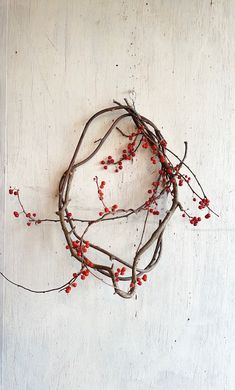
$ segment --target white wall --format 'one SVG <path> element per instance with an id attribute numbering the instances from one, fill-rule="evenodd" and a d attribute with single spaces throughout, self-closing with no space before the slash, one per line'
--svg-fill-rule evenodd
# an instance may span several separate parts
<path id="1" fill-rule="evenodd" d="M 68 297 L 64 294 L 32 295 L 0 280 L 0 302 L 3 298 L 3 318 L 0 325 L 2 341 L 1 388 L 5 390 L 62 390 L 66 389 L 99 390 L 143 389 L 172 390 L 235 390 L 234 362 L 235 332 L 234 304 L 235 282 L 234 244 L 235 240 L 234 220 L 235 86 L 235 2 L 231 0 L 176 0 L 119 1 L 97 0 L 14 0 L 1 0 L 1 97 L 0 119 L 1 123 L 1 161 L 5 161 L 5 169 L 1 163 L 1 233 L 1 268 L 11 279 L 35 288 L 50 288 L 64 282 L 76 268 L 74 262 L 64 250 L 64 237 L 58 225 L 49 224 L 27 229 L 23 221 L 14 221 L 11 215 L 16 206 L 13 199 L 6 194 L 6 206 L 3 186 L 15 185 L 20 187 L 25 205 L 30 209 L 34 208 L 42 216 L 52 216 L 57 207 L 56 193 L 59 177 L 67 165 L 85 120 L 98 109 L 110 105 L 113 98 L 121 100 L 128 95 L 128 90 L 135 89 L 137 109 L 161 126 L 172 148 L 182 155 L 184 139 L 189 142 L 188 162 L 197 173 L 220 216 L 196 228 L 183 221 L 178 212 L 165 233 L 163 256 L 149 283 L 139 291 L 137 300 L 124 300 L 113 295 L 110 289 L 93 278 Z M 133 191 L 134 181 L 125 173 L 124 178 L 130 190 L 123 194 L 133 200 L 137 196 Z M 121 255 L 126 256 L 128 243 L 124 239 L 119 248 Z M 89 206 L 84 201 L 80 206 L 83 211 L 90 207 L 97 207 L 97 202 L 92 200 Z M 107 230 L 100 230 L 98 238 L 107 243 Z M 87 190 L 86 194 L 92 198 L 93 190 Z M 130 225 L 132 232 L 137 227 Z"/>

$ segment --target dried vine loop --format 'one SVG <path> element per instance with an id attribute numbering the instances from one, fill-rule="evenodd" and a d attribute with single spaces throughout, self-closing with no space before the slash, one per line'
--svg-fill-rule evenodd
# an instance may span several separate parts
<path id="1" fill-rule="evenodd" d="M 161 254 L 163 234 L 167 224 L 177 208 L 181 205 L 178 200 L 178 184 L 176 178 L 180 175 L 179 171 L 184 162 L 187 151 L 187 144 L 185 144 L 185 154 L 183 158 L 175 168 L 167 156 L 166 141 L 159 130 L 154 123 L 136 112 L 136 110 L 125 101 L 125 105 L 115 102 L 116 105 L 102 110 L 98 112 L 89 119 L 83 130 L 68 168 L 61 178 L 59 186 L 59 209 L 58 213 L 62 229 L 72 256 L 84 266 L 93 269 L 107 278 L 111 279 L 115 292 L 123 298 L 131 298 L 135 292 L 137 285 L 142 283 L 140 278 L 145 275 L 144 280 L 149 271 L 153 270 L 159 260 Z M 110 214 L 112 219 L 117 219 L 133 213 L 137 213 L 147 210 L 145 225 L 149 211 L 154 203 L 166 192 L 170 193 L 171 199 L 171 207 L 166 213 L 163 219 L 158 221 L 157 227 L 150 237 L 145 242 L 140 244 L 132 262 L 129 263 L 112 254 L 107 250 L 89 242 L 89 246 L 93 248 L 125 266 L 122 270 L 115 271 L 114 267 L 91 262 L 81 250 L 84 240 L 84 233 L 81 237 L 77 233 L 74 219 L 69 211 L 70 191 L 75 171 L 77 169 L 93 158 L 114 130 L 118 129 L 123 136 L 127 135 L 120 129 L 121 123 L 127 117 L 131 118 L 135 129 L 134 134 L 128 137 L 133 140 L 131 150 L 138 144 L 151 149 L 155 160 L 157 157 L 162 168 L 156 172 L 156 182 L 153 194 L 142 206 L 135 210 L 122 210 L 114 216 L 112 212 L 107 212 L 99 218 L 95 220 L 88 221 L 85 233 L 87 233 L 91 224 L 103 222 L 110 220 Z M 113 122 L 105 134 L 99 141 L 94 151 L 86 158 L 78 162 L 79 152 L 87 132 L 92 122 L 100 116 L 109 112 L 116 112 L 120 112 L 120 116 Z M 143 269 L 140 268 L 140 262 L 146 251 L 151 245 L 155 245 L 153 255 L 148 265 Z M 112 161 L 111 164 L 119 164 L 122 159 L 128 158 L 132 154 L 127 152 L 127 156 L 122 158 L 116 162 Z M 128 288 L 124 289 L 120 287 L 120 282 L 128 282 Z M 125 273 L 126 267 L 131 271 L 129 276 L 121 276 Z M 76 249 L 78 244 L 79 250 Z M 139 144 L 136 142 L 140 140 Z"/>
<path id="2" fill-rule="evenodd" d="M 167 143 L 160 131 L 154 123 L 140 114 L 125 99 L 125 105 L 114 101 L 114 106 L 102 110 L 94 114 L 87 122 L 81 134 L 69 166 L 62 176 L 59 183 L 58 219 L 38 219 L 35 214 L 26 211 L 21 200 L 18 189 L 9 188 L 9 193 L 17 196 L 21 212 L 15 211 L 14 215 L 17 219 L 21 213 L 27 218 L 27 225 L 35 224 L 37 225 L 43 222 L 60 222 L 63 231 L 67 242 L 66 248 L 80 264 L 80 269 L 71 279 L 61 286 L 47 290 L 34 290 L 13 282 L 1 272 L 2 276 L 11 283 L 26 290 L 36 293 L 43 293 L 55 291 L 65 291 L 69 293 L 73 287 L 77 286 L 77 280 L 80 276 L 83 281 L 90 273 L 103 282 L 113 287 L 116 294 L 124 298 L 131 298 L 136 291 L 137 287 L 147 280 L 147 274 L 155 268 L 161 256 L 163 235 L 167 224 L 178 207 L 182 212 L 182 217 L 188 218 L 190 223 L 195 226 L 201 221 L 201 217 L 192 215 L 183 207 L 178 198 L 179 189 L 184 183 L 192 193 L 194 203 L 198 201 L 197 208 L 202 211 L 208 210 L 204 217 L 208 219 L 213 211 L 209 206 L 209 200 L 196 176 L 185 162 L 187 151 L 187 143 L 185 142 L 184 155 L 181 159 L 167 147 Z M 148 191 L 149 197 L 138 208 L 120 209 L 116 204 L 110 208 L 106 206 L 103 195 L 104 181 L 99 182 L 98 176 L 94 178 L 99 198 L 102 204 L 102 208 L 97 219 L 82 219 L 74 218 L 69 208 L 70 204 L 70 193 L 75 171 L 94 157 L 114 131 L 118 131 L 121 136 L 128 139 L 128 143 L 120 158 L 116 162 L 112 156 L 108 156 L 106 160 L 102 160 L 101 165 L 105 169 L 112 165 L 117 173 L 123 168 L 123 160 L 132 161 L 140 147 L 149 150 L 151 156 L 150 160 L 154 167 L 155 180 Z M 129 262 L 117 256 L 106 249 L 88 241 L 87 234 L 92 225 L 128 217 L 133 214 L 143 216 L 143 227 L 140 241 L 133 259 Z M 89 156 L 79 161 L 79 153 L 90 126 L 97 118 L 108 113 L 118 114 L 119 116 L 111 122 L 110 126 L 102 138 L 95 142 L 95 148 Z M 93 248 L 97 252 L 111 260 L 111 265 L 104 265 L 88 258 L 87 253 L 89 248 Z M 145 238 L 149 214 L 156 215 L 156 227 L 149 237 Z M 170 199 L 170 205 L 159 218 L 158 202 L 164 195 Z M 141 267 L 141 260 L 145 258 L 146 251 L 153 245 L 152 257 L 146 267 Z M 134 130 L 131 134 L 126 134 L 122 125 L 127 117 L 131 120 Z M 83 222 L 86 226 L 81 236 L 76 232 L 76 222 Z M 183 166 L 191 175 L 193 183 L 188 175 L 180 173 Z M 170 160 L 173 155 L 174 163 Z"/>

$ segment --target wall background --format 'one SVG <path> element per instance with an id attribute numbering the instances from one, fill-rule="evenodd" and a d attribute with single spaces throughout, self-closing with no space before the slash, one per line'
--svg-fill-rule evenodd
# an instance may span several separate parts
<path id="1" fill-rule="evenodd" d="M 234 36 L 235 2 L 218 0 L 139 1 L 77 0 L 27 0 L 1 0 L 0 17 L 1 35 L 1 158 L 0 193 L 1 223 L 1 269 L 12 279 L 30 287 L 45 288 L 61 284 L 75 269 L 75 264 L 63 250 L 63 237 L 59 228 L 49 224 L 27 230 L 22 221 L 12 220 L 12 212 L 16 207 L 13 199 L 7 196 L 3 186 L 15 185 L 20 187 L 25 204 L 30 209 L 34 208 L 41 215 L 52 215 L 57 206 L 56 192 L 59 177 L 66 167 L 85 120 L 95 111 L 110 104 L 113 98 L 120 100 L 127 96 L 129 90 L 135 88 L 137 109 L 154 120 L 170 139 L 171 147 L 181 154 L 183 140 L 189 141 L 188 162 L 197 173 L 220 215 L 195 229 L 183 221 L 179 214 L 174 217 L 165 235 L 163 256 L 149 283 L 139 292 L 137 300 L 124 300 L 112 295 L 109 288 L 92 279 L 68 297 L 64 294 L 31 295 L 0 280 L 0 300 L 3 304 L 1 323 L 1 388 L 5 390 L 62 390 L 66 388 L 88 390 L 152 389 L 165 390 L 233 390 L 235 386 L 234 362 L 235 330 L 234 302 L 235 288 L 234 160 L 235 148 L 235 55 Z M 119 252 L 125 254 L 128 243 L 124 241 Z M 107 233 L 100 230 L 99 238 L 104 239 Z M 92 200 L 90 205 L 96 209 L 98 203 Z M 131 186 L 132 182 L 127 175 L 123 177 Z M 84 202 L 81 207 L 84 211 L 88 205 Z"/>

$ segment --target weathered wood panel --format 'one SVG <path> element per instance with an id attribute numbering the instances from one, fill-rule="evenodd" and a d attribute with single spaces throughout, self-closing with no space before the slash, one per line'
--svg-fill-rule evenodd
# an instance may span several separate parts
<path id="1" fill-rule="evenodd" d="M 25 205 L 31 210 L 35 209 L 41 215 L 52 215 L 56 209 L 58 179 L 67 165 L 84 122 L 94 111 L 111 103 L 112 99 L 124 99 L 133 88 L 136 94 L 136 107 L 160 126 L 174 149 L 182 155 L 184 139 L 189 142 L 189 162 L 200 178 L 221 216 L 193 230 L 179 215 L 174 217 L 165 236 L 163 258 L 149 282 L 140 292 L 137 300 L 125 301 L 112 295 L 109 288 L 94 280 L 80 287 L 69 297 L 64 294 L 31 295 L 0 280 L 0 298 L 3 302 L 2 341 L 2 390 L 62 390 L 66 388 L 88 390 L 152 389 L 163 390 L 235 390 L 234 359 L 235 335 L 234 297 L 235 293 L 235 226 L 234 222 L 235 88 L 235 2 L 218 0 L 167 1 L 47 0 L 1 0 L 1 98 L 0 116 L 1 123 L 1 254 L 1 266 L 9 277 L 26 285 L 41 289 L 60 284 L 77 268 L 64 249 L 64 239 L 59 227 L 52 224 L 28 229 L 23 222 L 12 220 L 11 214 L 15 207 L 14 199 L 7 199 L 6 212 L 4 197 L 4 151 L 6 151 L 6 185 L 20 186 Z M 98 210 L 93 188 L 86 182 L 80 206 L 83 213 L 91 207 Z M 111 243 L 124 257 L 128 250 L 126 230 L 117 227 L 113 231 L 118 238 Z M 139 193 L 133 191 L 134 177 L 124 173 L 123 178 L 126 188 L 123 193 L 126 201 L 134 202 Z M 89 166 L 79 177 L 81 181 L 93 175 L 93 167 Z M 106 240 L 107 230 L 97 232 L 97 240 Z M 129 224 L 129 229 L 136 233 L 136 225 Z M 5 217 L 5 237 L 2 232 Z"/>

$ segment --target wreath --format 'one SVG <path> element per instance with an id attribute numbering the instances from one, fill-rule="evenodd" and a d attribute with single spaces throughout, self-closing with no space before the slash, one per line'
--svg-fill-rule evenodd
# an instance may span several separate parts
<path id="1" fill-rule="evenodd" d="M 168 223 L 177 209 L 182 213 L 182 217 L 189 220 L 191 225 L 196 226 L 204 219 L 209 219 L 212 213 L 216 214 L 210 207 L 210 202 L 195 174 L 185 162 L 187 154 L 187 142 L 184 142 L 184 153 L 182 159 L 168 147 L 167 142 L 158 128 L 152 121 L 137 112 L 134 106 L 125 99 L 124 104 L 114 101 L 114 105 L 96 112 L 86 123 L 80 136 L 70 163 L 60 179 L 58 189 L 58 208 L 56 219 L 39 219 L 36 214 L 26 210 L 22 202 L 18 188 L 9 187 L 9 195 L 15 195 L 18 201 L 20 210 L 13 212 L 15 218 L 24 215 L 28 226 L 49 222 L 58 222 L 62 229 L 66 242 L 65 247 L 78 264 L 78 268 L 67 282 L 60 286 L 46 290 L 33 290 L 12 281 L 1 272 L 2 276 L 11 283 L 19 287 L 34 293 L 45 293 L 55 291 L 65 291 L 68 295 L 78 284 L 78 280 L 85 280 L 91 275 L 112 287 L 115 293 L 123 298 L 131 298 L 142 284 L 147 282 L 149 273 L 154 270 L 162 254 L 163 235 Z M 149 185 L 145 201 L 137 207 L 122 208 L 117 204 L 108 205 L 105 200 L 105 189 L 107 185 L 105 180 L 100 180 L 97 176 L 93 177 L 101 207 L 96 218 L 85 219 L 77 218 L 70 209 L 71 199 L 71 189 L 75 172 L 96 156 L 108 138 L 112 137 L 115 131 L 125 140 L 125 146 L 116 158 L 110 155 L 97 162 L 100 166 L 100 171 L 106 174 L 119 174 L 127 163 L 135 163 L 136 157 L 140 150 L 144 150 L 143 154 L 150 162 L 155 178 Z M 89 240 L 89 231 L 92 226 L 120 220 L 132 216 L 142 219 L 141 235 L 133 257 L 129 262 L 113 253 L 105 247 L 99 246 Z M 98 118 L 112 114 L 111 121 L 102 137 L 95 141 L 93 151 L 85 158 L 79 159 L 85 138 L 93 122 Z M 197 215 L 191 214 L 188 208 L 184 207 L 180 201 L 179 194 L 181 186 L 186 186 L 192 194 L 192 202 L 196 202 Z M 146 238 L 146 229 L 150 218 L 154 218 L 154 231 Z M 152 251 L 151 257 L 147 264 L 143 265 L 147 249 Z M 163 198 L 168 201 L 165 210 L 160 210 L 159 203 Z M 97 255 L 91 258 L 89 254 L 91 247 Z M 81 232 L 78 231 L 81 224 L 86 227 Z M 131 120 L 131 126 L 126 124 L 126 119 Z"/>

